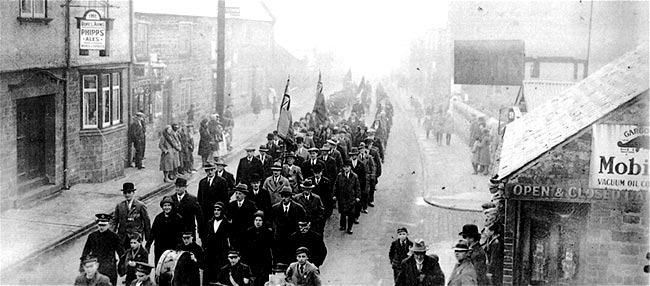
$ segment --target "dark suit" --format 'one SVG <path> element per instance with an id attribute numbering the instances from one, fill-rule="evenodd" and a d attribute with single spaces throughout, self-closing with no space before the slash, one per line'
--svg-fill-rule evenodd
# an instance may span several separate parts
<path id="1" fill-rule="evenodd" d="M 227 181 L 225 179 L 215 175 L 212 180 L 211 185 L 208 177 L 201 179 L 199 183 L 197 195 L 197 199 L 201 208 L 203 213 L 203 217 L 211 217 L 213 214 L 213 207 L 216 202 L 221 202 L 225 205 L 227 205 L 230 199 L 228 191 Z"/>
<path id="2" fill-rule="evenodd" d="M 263 177 L 264 171 L 261 161 L 255 157 L 252 157 L 250 160 L 246 157 L 240 159 L 237 170 L 236 175 L 236 182 L 246 184 L 250 187 L 250 181 L 254 174 L 256 174 L 260 177 Z"/>
<path id="3" fill-rule="evenodd" d="M 232 195 L 233 190 L 235 186 L 235 179 L 233 174 L 225 170 L 224 170 L 220 176 L 218 170 L 216 174 L 216 175 L 221 177 L 225 179 L 227 183 L 227 187 L 229 196 Z"/>
<path id="4" fill-rule="evenodd" d="M 401 269 L 395 286 L 427 286 L 444 285 L 445 280 L 444 278 L 444 274 L 441 269 L 438 262 L 438 257 L 434 255 L 429 256 L 425 255 L 421 270 L 418 271 L 414 255 L 404 259 L 401 263 Z M 419 281 L 420 274 L 425 274 L 424 278 L 422 282 Z"/>
<path id="5" fill-rule="evenodd" d="M 285 214 L 282 201 L 272 206 L 271 221 L 273 225 L 275 244 L 274 252 L 275 256 L 274 264 L 279 262 L 288 264 L 295 259 L 294 253 L 290 250 L 290 246 L 288 243 L 289 236 L 298 229 L 298 222 L 306 218 L 304 207 L 292 201 L 289 204 L 289 212 Z"/>
<path id="6" fill-rule="evenodd" d="M 342 154 L 337 150 L 333 150 L 329 153 L 328 157 L 332 157 L 335 161 L 336 162 L 337 170 L 339 173 L 342 169 L 343 163 Z"/>
<path id="7" fill-rule="evenodd" d="M 375 147 L 373 146 L 369 151 L 369 152 L 373 159 L 375 164 L 375 180 L 376 180 L 381 176 L 382 170 L 382 160 L 380 157 L 377 147 Z"/>
<path id="8" fill-rule="evenodd" d="M 322 233 L 323 227 L 324 209 L 321 198 L 316 194 L 311 194 L 308 200 L 304 193 L 300 193 L 295 195 L 293 200 L 302 205 L 305 211 L 306 216 L 309 222 L 311 222 L 311 229 L 319 233 Z"/>
<path id="9" fill-rule="evenodd" d="M 333 181 L 338 173 L 340 172 L 336 159 L 331 156 L 328 155 L 326 160 L 325 161 L 325 157 L 321 157 L 321 159 L 324 163 L 325 169 L 324 167 L 323 175 L 329 179 L 331 181 Z"/>
<path id="10" fill-rule="evenodd" d="M 115 230 L 121 241 L 125 242 L 125 247 L 129 245 L 128 238 L 128 234 L 139 233 L 147 242 L 150 238 L 151 223 L 145 204 L 134 198 L 129 209 L 127 201 L 126 200 L 119 203 L 115 206 L 114 221 Z"/>
<path id="11" fill-rule="evenodd" d="M 238 206 L 238 202 L 234 201 L 230 202 L 227 206 L 227 210 L 226 215 L 231 221 L 233 232 L 233 239 L 232 243 L 234 248 L 239 249 L 242 245 L 243 238 L 243 234 L 249 227 L 253 225 L 253 216 L 257 210 L 255 203 L 248 199 L 244 199 L 241 207 Z"/>
<path id="12" fill-rule="evenodd" d="M 263 225 L 258 228 L 254 226 L 249 227 L 244 235 L 245 240 L 244 247 L 241 249 L 242 253 L 242 261 L 251 267 L 251 270 L 256 280 L 253 285 L 262 285 L 268 280 L 268 276 L 271 272 L 272 256 L 273 234 L 271 229 Z"/>
<path id="13" fill-rule="evenodd" d="M 355 212 L 357 219 L 360 215 L 361 210 L 367 206 L 368 197 L 368 193 L 366 190 L 366 172 L 364 164 L 362 161 L 357 159 L 355 167 L 353 162 L 352 172 L 356 174 L 359 181 L 360 193 L 360 202 L 355 204 Z"/>
<path id="14" fill-rule="evenodd" d="M 347 177 L 344 172 L 340 172 L 336 178 L 333 189 L 338 202 L 338 210 L 340 214 L 340 228 L 346 228 L 346 221 L 347 223 L 347 230 L 351 230 L 355 219 L 355 207 L 357 203 L 357 199 L 360 199 L 360 190 L 359 181 L 356 174 L 351 171 Z"/>
<path id="15" fill-rule="evenodd" d="M 327 255 L 327 249 L 323 239 L 323 236 L 311 230 L 310 230 L 305 233 L 299 231 L 295 232 L 291 235 L 289 239 L 291 246 L 291 252 L 294 253 L 300 247 L 304 247 L 308 248 L 310 252 L 309 257 L 309 261 L 313 263 L 318 267 L 322 265 Z"/>
<path id="16" fill-rule="evenodd" d="M 264 171 L 261 177 L 262 178 L 266 178 L 272 175 L 272 171 L 271 168 L 274 162 L 273 157 L 268 154 L 267 153 L 264 157 L 264 159 L 263 161 L 261 156 L 256 157 L 260 160 L 261 164 L 262 162 L 263 171 Z"/>
<path id="17" fill-rule="evenodd" d="M 317 194 L 321 199 L 324 209 L 323 222 L 329 218 L 333 211 L 333 202 L 332 197 L 333 197 L 331 180 L 323 175 L 318 182 L 315 176 L 309 178 L 315 186 L 311 193 Z"/>
<path id="18" fill-rule="evenodd" d="M 317 158 L 315 164 L 312 164 L 312 160 L 308 158 L 302 163 L 301 168 L 302 174 L 304 178 L 307 178 L 313 176 L 313 169 L 316 165 L 320 165 L 322 170 L 325 170 L 325 162 L 322 160 Z"/>
<path id="19" fill-rule="evenodd" d="M 227 253 L 231 246 L 230 241 L 232 233 L 232 227 L 228 221 L 224 219 L 222 219 L 218 229 L 215 232 L 214 225 L 214 217 L 206 225 L 206 240 L 202 243 L 205 250 L 205 263 L 203 285 L 210 285 L 209 282 L 217 282 L 218 274 L 219 270 L 225 265 L 228 264 L 227 257 Z"/>
<path id="20" fill-rule="evenodd" d="M 113 232 L 109 230 L 102 232 L 98 230 L 89 235 L 82 252 L 82 257 L 86 257 L 87 255 L 92 254 L 98 258 L 99 266 L 98 271 L 107 276 L 112 284 L 115 285 L 117 278 L 117 267 L 116 263 L 117 261 L 116 254 L 119 258 L 123 255 L 124 251 L 122 247 L 122 243 L 117 235 Z"/>
<path id="21" fill-rule="evenodd" d="M 394 282 L 397 282 L 398 275 L 401 268 L 401 262 L 408 257 L 409 251 L 413 244 L 407 237 L 403 246 L 398 239 L 392 242 L 390 248 L 389 253 L 389 257 L 392 267 L 394 274 Z"/>
<path id="22" fill-rule="evenodd" d="M 172 199 L 174 203 L 174 208 L 177 213 L 181 215 L 183 224 L 183 229 L 187 231 L 196 231 L 198 223 L 198 230 L 199 236 L 203 241 L 203 230 L 205 223 L 202 209 L 201 208 L 196 197 L 186 192 L 182 200 L 179 203 L 177 194 L 171 195 Z"/>
<path id="23" fill-rule="evenodd" d="M 251 270 L 249 266 L 240 262 L 234 265 L 228 264 L 222 267 L 219 271 L 218 277 L 217 281 L 223 285 L 229 285 L 229 286 L 233 285 L 230 279 L 231 275 L 237 285 L 248 285 L 244 283 L 244 278 L 248 279 L 252 279 L 252 274 Z"/>
<path id="24" fill-rule="evenodd" d="M 260 188 L 257 194 L 256 195 L 254 190 L 250 190 L 249 195 L 247 195 L 247 199 L 255 203 L 256 207 L 267 215 L 270 213 L 272 205 L 271 202 L 271 198 L 270 193 L 266 190 Z"/>
<path id="25" fill-rule="evenodd" d="M 270 150 L 266 153 L 269 155 L 273 158 L 273 161 L 279 160 L 282 154 L 282 148 L 278 145 L 272 141 L 266 143 L 266 148 Z"/>
<path id="26" fill-rule="evenodd" d="M 146 139 L 145 130 L 141 120 L 137 118 L 134 119 L 129 128 L 128 135 L 130 141 L 135 149 L 135 153 L 133 157 L 134 162 L 136 167 L 141 168 L 142 166 L 142 160 L 144 156 Z M 131 146 L 129 144 L 129 149 Z"/>

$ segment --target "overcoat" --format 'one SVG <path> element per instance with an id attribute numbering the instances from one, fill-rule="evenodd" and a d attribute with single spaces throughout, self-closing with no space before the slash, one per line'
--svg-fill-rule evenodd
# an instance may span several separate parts
<path id="1" fill-rule="evenodd" d="M 203 230 L 205 223 L 203 213 L 196 197 L 186 192 L 181 201 L 179 202 L 177 194 L 171 195 L 173 202 L 174 206 L 174 210 L 182 217 L 183 227 L 184 231 L 193 231 L 197 229 L 197 223 L 198 225 L 198 233 L 202 240 L 203 238 Z"/>
<path id="2" fill-rule="evenodd" d="M 271 229 L 264 226 L 264 225 L 258 228 L 254 226 L 248 228 L 244 236 L 245 242 L 241 250 L 242 252 L 242 261 L 250 266 L 254 276 L 258 279 L 268 279 L 268 275 L 271 273 L 272 257 L 272 248 L 273 234 Z"/>
<path id="3" fill-rule="evenodd" d="M 281 201 L 280 191 L 284 186 L 290 187 L 289 180 L 281 175 L 277 178 L 271 176 L 267 177 L 264 182 L 262 188 L 263 189 L 269 192 L 271 200 L 271 204 L 273 205 Z"/>
<path id="4" fill-rule="evenodd" d="M 254 202 L 258 209 L 264 212 L 264 214 L 269 214 L 272 206 L 271 200 L 271 196 L 268 191 L 260 187 L 256 195 L 255 190 L 250 190 L 249 194 L 246 198 L 253 202 Z"/>
<path id="5" fill-rule="evenodd" d="M 231 241 L 235 248 L 240 247 L 243 242 L 243 234 L 249 227 L 253 225 L 254 215 L 257 210 L 255 203 L 247 199 L 244 199 L 241 207 L 238 206 L 238 202 L 236 200 L 229 203 L 226 208 L 227 212 L 226 213 L 227 217 L 231 220 L 232 231 L 233 231 L 232 235 L 233 241 Z"/>
<path id="6" fill-rule="evenodd" d="M 167 172 L 176 170 L 180 165 L 180 161 L 179 152 L 181 148 L 180 143 L 176 138 L 177 137 L 170 134 L 169 136 L 161 135 L 159 143 L 159 147 L 161 151 L 160 167 L 160 171 L 165 171 Z"/>
<path id="7" fill-rule="evenodd" d="M 200 138 L 198 151 L 198 155 L 203 156 L 208 156 L 212 155 L 212 148 L 213 136 L 211 135 L 209 130 L 207 126 L 200 125 L 202 126 L 199 128 Z"/>
<path id="8" fill-rule="evenodd" d="M 325 162 L 320 159 L 317 158 L 315 163 L 315 165 L 313 160 L 309 159 L 305 160 L 301 166 L 302 175 L 306 178 L 313 176 L 313 168 L 318 165 L 320 165 L 322 170 L 325 170 Z"/>
<path id="9" fill-rule="evenodd" d="M 260 160 L 261 164 L 262 162 L 263 172 L 261 178 L 266 178 L 272 175 L 272 171 L 271 168 L 274 162 L 273 157 L 268 154 L 265 154 L 264 158 L 260 155 L 256 157 Z"/>
<path id="10" fill-rule="evenodd" d="M 465 259 L 461 262 L 456 264 L 449 278 L 447 286 L 457 286 L 480 285 L 484 284 L 478 284 L 477 278 L 477 274 L 473 265 L 468 259 Z"/>
<path id="11" fill-rule="evenodd" d="M 291 250 L 293 254 L 300 247 L 305 247 L 310 250 L 309 257 L 309 261 L 318 267 L 322 265 L 327 255 L 327 249 L 322 236 L 319 234 L 311 230 L 310 230 L 305 233 L 299 231 L 295 232 L 290 236 L 289 240 L 292 247 Z"/>
<path id="12" fill-rule="evenodd" d="M 203 217 L 211 217 L 213 214 L 213 209 L 214 205 L 217 201 L 221 202 L 225 205 L 227 205 L 230 199 L 227 185 L 227 181 L 223 178 L 215 175 L 211 183 L 208 177 L 205 177 L 200 180 L 197 193 L 197 199 L 201 208 L 203 213 Z"/>
<path id="13" fill-rule="evenodd" d="M 150 249 L 152 243 L 155 241 L 154 258 L 154 263 L 157 263 L 159 258 L 166 250 L 173 249 L 181 242 L 181 236 L 183 229 L 183 224 L 181 216 L 174 211 L 171 211 L 167 217 L 163 211 L 155 217 L 151 230 L 151 236 L 145 247 L 146 249 Z"/>
<path id="14" fill-rule="evenodd" d="M 227 183 L 227 186 L 229 197 L 232 193 L 233 188 L 234 190 L 235 184 L 235 179 L 233 174 L 225 170 L 224 170 L 221 172 L 217 171 L 216 175 L 220 177 L 225 179 Z"/>
<path id="15" fill-rule="evenodd" d="M 490 163 L 490 149 L 491 137 L 488 135 L 483 135 L 481 138 L 478 151 L 479 152 L 479 156 L 478 161 L 479 165 L 489 165 Z"/>
<path id="16" fill-rule="evenodd" d="M 356 166 L 354 166 L 355 163 L 353 162 L 352 172 L 356 174 L 359 181 L 359 183 L 360 191 L 367 194 L 366 185 L 366 180 L 367 176 L 365 167 L 364 162 L 360 161 L 362 160 L 357 160 L 356 162 Z"/>
<path id="17" fill-rule="evenodd" d="M 317 194 L 320 198 L 323 205 L 324 211 L 324 219 L 328 218 L 332 213 L 333 206 L 333 202 L 332 197 L 333 197 L 331 180 L 323 175 L 320 180 L 317 180 L 315 176 L 309 178 L 313 183 L 315 185 L 312 191 L 313 194 Z"/>
<path id="18" fill-rule="evenodd" d="M 356 199 L 360 199 L 360 186 L 359 181 L 356 174 L 355 175 L 352 171 L 346 176 L 343 171 L 338 174 L 334 183 L 334 192 L 338 203 L 338 207 L 339 213 L 343 214 L 347 214 L 351 215 L 354 214 Z"/>
<path id="19" fill-rule="evenodd" d="M 253 156 L 250 160 L 246 157 L 240 159 L 237 170 L 236 175 L 236 182 L 245 184 L 250 186 L 250 181 L 253 176 L 253 174 L 257 174 L 257 176 L 262 177 L 264 173 L 263 167 L 261 161 L 257 158 Z"/>
<path id="20" fill-rule="evenodd" d="M 320 228 L 323 221 L 324 213 L 324 209 L 321 198 L 316 194 L 312 192 L 308 200 L 304 193 L 301 193 L 294 195 L 294 200 L 298 203 L 303 206 L 307 218 L 314 228 Z"/>
<path id="21" fill-rule="evenodd" d="M 445 281 L 444 274 L 441 269 L 438 262 L 438 257 L 434 255 L 425 255 L 421 271 L 417 269 L 417 263 L 414 256 L 411 256 L 405 259 L 401 263 L 401 270 L 395 285 L 398 286 L 432 286 L 439 285 L 443 286 Z M 420 274 L 424 274 L 424 278 L 422 282 L 419 281 Z"/>
<path id="22" fill-rule="evenodd" d="M 89 235 L 82 251 L 82 257 L 86 257 L 87 255 L 92 254 L 98 258 L 99 266 L 98 271 L 108 277 L 112 284 L 117 278 L 117 260 L 116 256 L 121 257 L 124 251 L 122 247 L 122 242 L 117 235 L 113 231 L 109 230 L 102 232 L 98 230 Z"/>
<path id="23" fill-rule="evenodd" d="M 330 181 L 334 181 L 336 176 L 339 172 L 339 168 L 336 161 L 333 157 L 328 154 L 328 156 L 322 156 L 321 159 L 324 163 L 325 169 L 324 167 L 323 175 L 329 179 Z"/>
<path id="24" fill-rule="evenodd" d="M 401 266 L 401 262 L 408 257 L 408 255 L 413 244 L 407 237 L 404 243 L 403 247 L 398 239 L 394 240 L 391 244 L 389 251 L 389 259 L 391 263 L 393 269 L 399 269 Z"/>
<path id="25" fill-rule="evenodd" d="M 116 205 L 114 213 L 114 221 L 115 229 L 121 241 L 124 241 L 128 236 L 128 234 L 137 233 L 143 236 L 144 240 L 150 240 L 150 235 L 151 223 L 145 204 L 134 198 L 130 209 L 125 199 Z"/>
<path id="26" fill-rule="evenodd" d="M 214 225 L 215 218 L 211 218 L 206 225 L 206 239 L 202 240 L 205 253 L 205 268 L 204 275 L 207 271 L 213 275 L 211 280 L 208 280 L 212 282 L 216 281 L 217 272 L 224 265 L 228 264 L 227 257 L 227 253 L 232 246 L 230 242 L 232 234 L 232 228 L 230 223 L 226 219 L 222 219 L 218 229 L 215 232 Z"/>

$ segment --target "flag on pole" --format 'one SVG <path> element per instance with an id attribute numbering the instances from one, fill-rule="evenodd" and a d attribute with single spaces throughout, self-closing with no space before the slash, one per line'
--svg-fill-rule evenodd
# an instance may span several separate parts
<path id="1" fill-rule="evenodd" d="M 290 107 L 290 94 L 289 96 L 288 91 L 290 79 L 288 78 L 280 108 L 277 129 L 278 134 L 285 138 L 290 132 L 288 131 L 291 127 L 291 114 L 289 109 Z"/>
<path id="2" fill-rule="evenodd" d="M 319 71 L 319 76 L 317 85 L 316 94 L 316 98 L 313 109 L 313 116 L 316 121 L 317 126 L 323 123 L 327 120 L 327 110 L 324 97 L 323 90 L 323 86 L 321 78 L 321 74 Z"/>

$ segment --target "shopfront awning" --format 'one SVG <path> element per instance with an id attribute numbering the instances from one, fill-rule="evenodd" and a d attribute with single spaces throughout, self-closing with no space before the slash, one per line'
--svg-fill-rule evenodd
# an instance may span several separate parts
<path id="1" fill-rule="evenodd" d="M 606 65 L 583 80 L 529 112 L 522 117 L 507 125 L 500 156 L 500 162 L 497 173 L 499 179 L 503 179 L 520 170 L 536 162 L 541 156 L 570 139 L 577 134 L 614 110 L 647 90 L 649 85 L 648 74 L 648 43 L 646 42 L 620 58 Z"/>

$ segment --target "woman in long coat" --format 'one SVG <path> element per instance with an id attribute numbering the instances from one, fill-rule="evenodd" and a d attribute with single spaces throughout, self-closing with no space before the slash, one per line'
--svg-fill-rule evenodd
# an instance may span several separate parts
<path id="1" fill-rule="evenodd" d="M 175 177 L 175 173 L 180 164 L 179 152 L 181 149 L 180 143 L 174 135 L 172 127 L 168 124 L 163 131 L 159 143 L 159 147 L 161 151 L 160 169 L 164 174 L 166 182 L 170 182 Z"/>
<path id="2" fill-rule="evenodd" d="M 485 128 L 482 131 L 479 147 L 479 154 L 478 163 L 481 167 L 481 170 L 485 176 L 489 174 L 488 166 L 489 168 L 491 158 L 490 153 L 490 149 L 491 137 L 489 133 L 489 129 Z"/>
<path id="3" fill-rule="evenodd" d="M 182 217 L 175 211 L 173 206 L 174 204 L 171 197 L 166 196 L 161 200 L 160 205 L 163 210 L 163 212 L 157 215 L 154 220 L 151 230 L 151 239 L 147 243 L 145 247 L 148 251 L 155 240 L 155 245 L 154 252 L 155 256 L 154 264 L 157 264 L 160 257 L 166 250 L 173 249 L 179 244 L 181 243 L 181 236 L 183 229 Z"/>
<path id="4" fill-rule="evenodd" d="M 200 124 L 199 132 L 200 134 L 200 138 L 198 151 L 198 155 L 200 155 L 202 159 L 202 164 L 205 164 L 207 160 L 209 160 L 212 154 L 212 146 L 213 142 L 212 138 L 213 138 L 208 127 L 208 119 L 203 119 Z"/>

